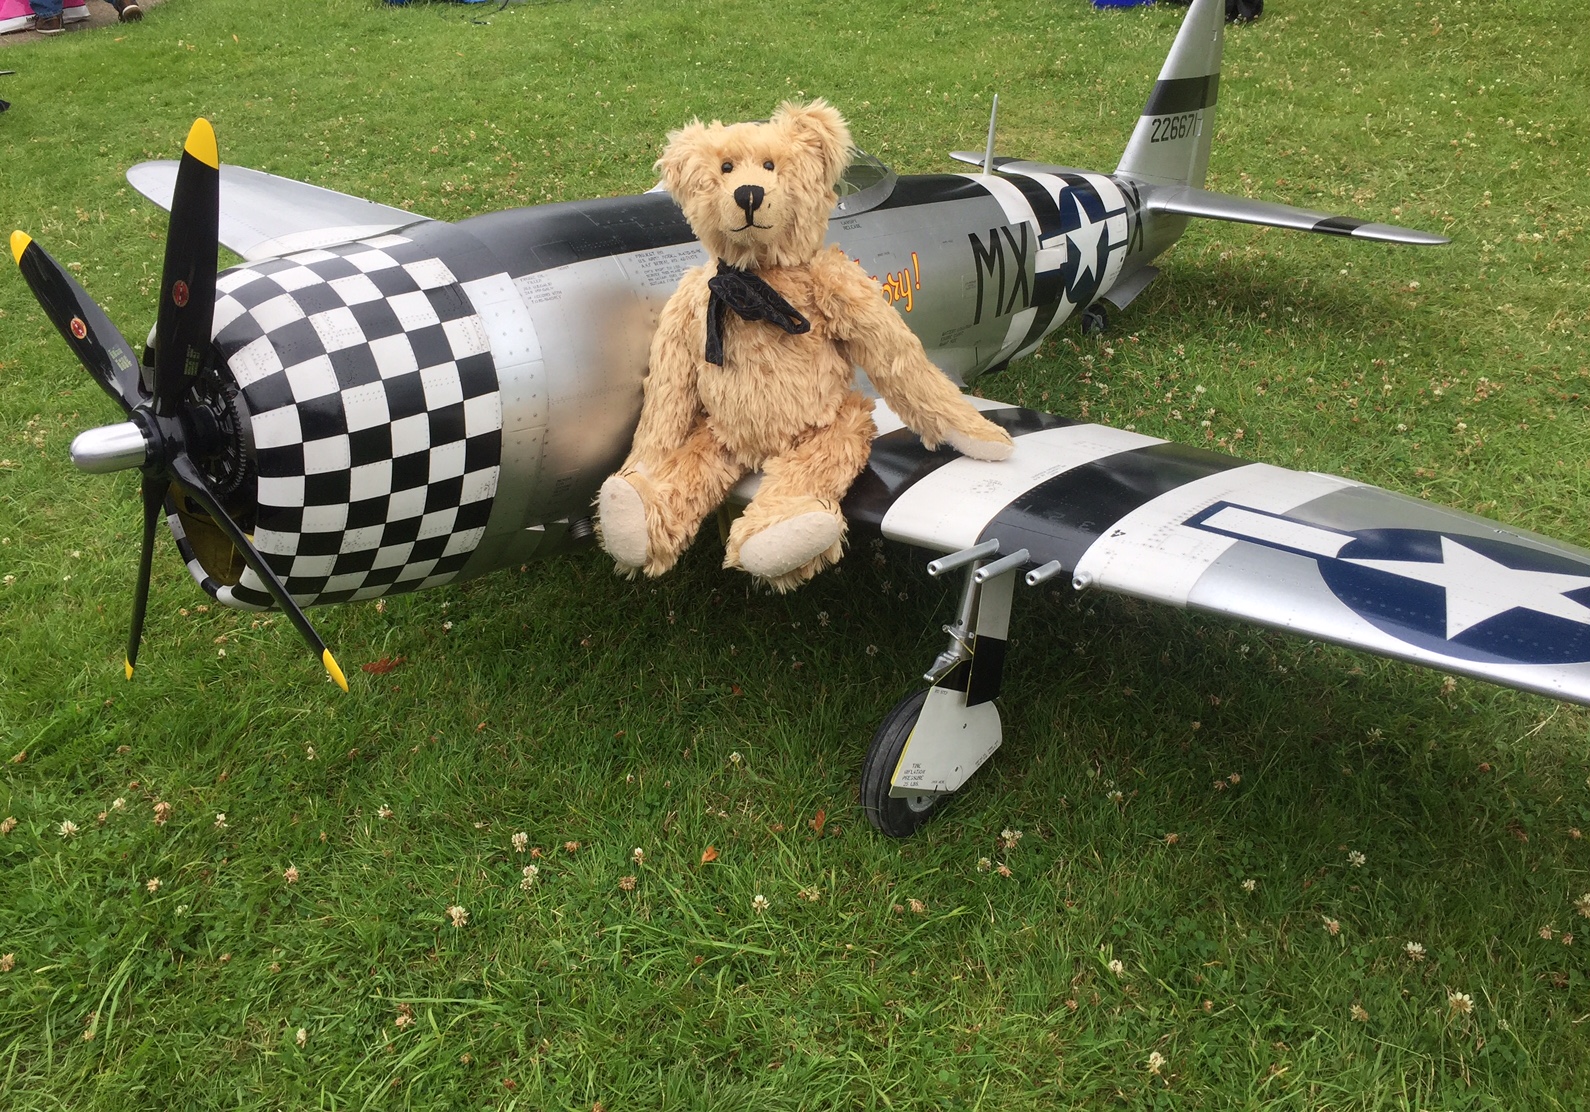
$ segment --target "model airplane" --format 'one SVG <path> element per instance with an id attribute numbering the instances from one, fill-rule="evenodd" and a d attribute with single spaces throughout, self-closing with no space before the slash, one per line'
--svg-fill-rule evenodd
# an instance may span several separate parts
<path id="1" fill-rule="evenodd" d="M 144 361 L 65 269 L 20 231 L 11 239 L 21 270 L 54 324 L 129 420 L 80 435 L 72 458 L 85 470 L 143 469 L 144 534 L 126 671 L 136 662 L 157 520 L 163 512 L 195 580 L 221 603 L 250 610 L 280 605 L 344 690 L 346 681 L 303 609 L 456 582 L 567 549 L 590 535 L 592 494 L 624 456 L 639 410 L 650 330 L 681 272 L 704 259 L 676 205 L 662 192 L 491 213 L 452 225 L 281 178 L 220 165 L 212 130 L 199 120 L 179 162 L 136 165 L 129 181 L 172 213 L 157 321 Z M 929 570 L 966 569 L 966 586 L 948 649 L 878 731 L 863 773 L 863 801 L 876 827 L 894 836 L 912 831 L 999 746 L 997 694 L 1016 574 L 1032 585 L 1062 574 L 1073 583 L 1210 611 L 1575 701 L 1590 702 L 1590 553 L 1344 479 L 1300 473 L 993 402 L 978 403 L 1017 439 L 1012 459 L 996 464 L 927 451 L 883 408 L 871 461 L 844 506 L 852 527 L 945 554 Z M 1202 191 L 1216 108 L 1223 25 L 1221 0 L 1194 0 L 1116 172 L 1108 175 L 992 156 L 992 133 L 978 173 L 897 177 L 871 157 L 856 157 L 829 234 L 869 271 L 945 371 L 966 381 L 1028 353 L 1073 313 L 1093 325 L 1129 304 L 1157 274 L 1152 263 L 1196 216 L 1409 244 L 1442 244 L 1441 236 Z M 246 260 L 217 276 L 218 241 Z"/>

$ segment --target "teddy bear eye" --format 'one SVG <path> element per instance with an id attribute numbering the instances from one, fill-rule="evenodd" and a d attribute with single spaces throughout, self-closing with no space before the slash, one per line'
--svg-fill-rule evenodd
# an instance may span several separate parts
<path id="1" fill-rule="evenodd" d="M 722 172 L 726 174 L 733 171 L 734 165 L 732 161 L 725 160 L 722 164 L 721 168 Z"/>
<path id="2" fill-rule="evenodd" d="M 770 171 L 774 171 L 774 162 L 771 160 L 766 160 L 763 164 L 764 170 Z"/>

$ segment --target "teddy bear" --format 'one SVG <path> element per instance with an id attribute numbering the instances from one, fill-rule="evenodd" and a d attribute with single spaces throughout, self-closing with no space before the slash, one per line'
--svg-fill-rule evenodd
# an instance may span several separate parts
<path id="1" fill-rule="evenodd" d="M 800 585 L 840 558 L 847 527 L 839 502 L 867 462 L 875 431 L 871 400 L 856 389 L 852 366 L 860 366 L 891 409 L 931 450 L 943 443 L 975 459 L 1004 460 L 1014 448 L 1008 433 L 982 416 L 939 369 L 872 279 L 837 247 L 823 247 L 838 182 L 853 152 L 849 128 L 836 108 L 821 100 L 783 104 L 768 122 L 690 124 L 671 133 L 656 169 L 712 260 L 685 273 L 663 309 L 650 348 L 641 414 L 631 451 L 619 471 L 605 479 L 597 498 L 600 540 L 621 573 L 658 576 L 674 566 L 705 518 L 746 474 L 761 470 L 760 486 L 727 534 L 724 567 L 742 569 L 781 592 Z"/>

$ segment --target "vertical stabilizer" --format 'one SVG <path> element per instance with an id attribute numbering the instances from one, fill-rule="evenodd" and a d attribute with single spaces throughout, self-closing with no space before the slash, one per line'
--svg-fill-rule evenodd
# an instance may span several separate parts
<path id="1" fill-rule="evenodd" d="M 1193 0 L 1115 173 L 1153 184 L 1202 186 L 1206 174 L 1214 128 L 1224 30 L 1225 0 Z"/>

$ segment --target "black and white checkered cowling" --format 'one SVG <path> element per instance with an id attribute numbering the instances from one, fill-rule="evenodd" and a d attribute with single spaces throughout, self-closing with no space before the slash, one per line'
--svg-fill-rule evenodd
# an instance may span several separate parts
<path id="1" fill-rule="evenodd" d="M 461 570 L 483 535 L 499 478 L 502 420 L 499 386 L 486 332 L 466 293 L 448 266 L 419 237 L 394 234 L 235 268 L 219 276 L 213 336 L 251 421 L 259 491 L 254 544 L 301 606 L 370 598 L 449 582 Z M 251 569 L 233 586 L 221 585 L 202 569 L 175 513 L 168 517 L 184 559 L 203 588 L 224 604 L 246 609 L 268 609 L 272 599 Z"/>

